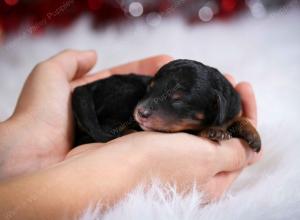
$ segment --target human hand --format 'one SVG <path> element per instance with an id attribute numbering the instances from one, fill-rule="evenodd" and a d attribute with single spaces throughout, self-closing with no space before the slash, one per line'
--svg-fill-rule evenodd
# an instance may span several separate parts
<path id="1" fill-rule="evenodd" d="M 7 133 L 1 141 L 2 150 L 1 156 L 6 159 L 1 167 L 3 176 L 6 170 L 7 176 L 14 175 L 38 169 L 61 161 L 66 155 L 72 144 L 73 129 L 70 105 L 70 97 L 72 89 L 76 87 L 111 75 L 116 73 L 137 72 L 149 73 L 153 75 L 159 67 L 171 60 L 171 58 L 166 56 L 160 56 L 132 63 L 101 72 L 91 76 L 82 77 L 96 63 L 96 55 L 92 52 L 65 51 L 54 57 L 38 65 L 33 71 L 29 77 L 25 85 L 14 114 L 9 120 L 1 125 L 2 133 Z M 207 184 L 207 190 L 220 195 L 229 187 L 231 183 L 238 175 L 240 171 L 235 171 L 231 172 L 222 172 L 215 175 Z M 241 94 L 245 116 L 256 123 L 256 108 L 254 95 L 248 84 L 238 84 L 236 88 Z M 89 146 L 84 145 L 75 149 L 75 153 L 96 147 L 95 145 Z M 239 160 L 239 157 L 232 159 L 232 161 Z M 231 140 L 223 143 L 230 143 L 235 140 Z M 232 81 L 232 77 L 228 76 L 226 77 Z M 74 154 L 73 150 L 70 155 Z"/>
<path id="2" fill-rule="evenodd" d="M 73 120 L 70 100 L 72 89 L 77 86 L 118 73 L 127 73 L 132 72 L 153 74 L 163 65 L 171 59 L 167 56 L 157 56 L 123 65 L 88 76 L 84 76 L 96 64 L 96 53 L 92 51 L 87 51 L 83 52 L 72 50 L 66 50 L 51 58 L 39 64 L 34 68 L 26 81 L 15 110 L 12 116 L 6 121 L 0 124 L 0 132 L 1 136 L 0 145 L 0 179 L 36 170 L 56 163 L 64 159 L 72 145 L 73 137 Z"/>
<path id="3" fill-rule="evenodd" d="M 69 103 L 71 90 L 75 87 L 115 73 L 128 72 L 146 72 L 153 75 L 159 67 L 169 61 L 169 57 L 164 57 L 153 58 L 112 69 L 92 76 L 87 76 L 79 79 L 75 78 L 84 69 L 88 70 L 92 65 L 86 65 L 92 62 L 94 55 L 75 52 L 77 56 L 74 69 L 77 73 L 72 77 L 76 79 L 71 82 L 67 71 L 61 72 L 65 78 L 59 77 L 56 72 L 52 73 L 55 77 L 53 81 L 51 74 L 42 73 L 43 67 L 40 73 L 29 77 L 22 94 L 17 108 L 13 116 L 7 121 L 0 125 L 0 131 L 2 135 L 0 146 L 0 154 L 2 158 L 9 158 L 9 168 L 13 167 L 13 170 L 6 169 L 8 176 L 31 171 L 51 164 L 55 165 L 23 177 L 0 183 L 1 197 L 2 210 L 9 210 L 16 206 L 14 201 L 23 201 L 31 196 L 41 186 L 46 186 L 47 191 L 39 194 L 39 200 L 33 200 L 30 204 L 30 208 L 15 212 L 16 216 L 30 216 L 28 220 L 35 216 L 55 215 L 54 219 L 65 215 L 65 207 L 68 207 L 71 214 L 86 207 L 91 201 L 102 201 L 111 204 L 117 201 L 126 193 L 143 181 L 147 183 L 154 177 L 158 177 L 164 183 L 175 183 L 180 189 L 184 189 L 195 182 L 207 194 L 207 199 L 212 200 L 218 198 L 228 188 L 244 167 L 258 160 L 260 156 L 250 150 L 242 140 L 232 139 L 218 144 L 205 139 L 184 133 L 168 134 L 149 132 L 141 132 L 125 136 L 114 140 L 106 144 L 93 144 L 80 146 L 70 153 L 64 162 L 57 163 L 66 153 L 71 142 L 68 136 L 72 136 L 72 123 L 69 104 L 65 105 L 64 112 L 60 106 L 47 102 L 48 93 L 54 89 L 58 89 L 56 79 L 65 81 L 65 86 L 60 87 L 67 93 L 65 100 Z M 254 94 L 249 85 L 243 83 L 236 86 L 242 97 L 244 115 L 256 124 L 256 110 Z M 71 135 L 62 136 L 53 129 L 58 129 L 55 125 L 51 127 L 51 121 L 46 120 L 50 114 L 43 107 L 45 103 L 49 104 L 49 108 L 54 116 L 62 115 L 65 123 L 61 122 L 67 129 L 61 132 Z M 68 60 L 65 56 L 63 63 L 57 64 L 69 68 Z M 15 191 L 20 185 L 24 186 L 21 194 L 16 195 Z M 53 156 L 51 150 L 56 152 L 57 148 L 62 149 L 60 153 Z M 49 134 L 53 135 L 53 141 L 45 141 Z M 1 159 L 1 169 L 3 170 L 3 159 Z M 36 133 L 46 135 L 36 137 Z M 67 53 L 74 53 L 74 51 L 68 51 L 60 55 Z M 31 136 L 35 137 L 30 141 Z M 46 88 L 42 83 L 46 83 Z M 57 94 L 54 90 L 52 94 Z M 28 113 L 32 111 L 36 114 Z M 51 189 L 51 193 L 47 192 Z"/>
<path id="4" fill-rule="evenodd" d="M 173 183 L 177 185 L 179 190 L 184 189 L 195 182 L 199 187 L 199 189 L 206 193 L 207 199 L 211 201 L 220 198 L 226 192 L 234 181 L 245 167 L 257 161 L 261 157 L 261 153 L 258 154 L 252 151 L 249 147 L 243 140 L 233 139 L 223 141 L 219 144 L 208 140 L 187 134 L 180 133 L 174 134 L 165 134 L 153 132 L 138 132 L 111 141 L 110 144 L 117 146 L 127 145 L 136 150 L 133 154 L 145 154 L 148 159 L 144 159 L 145 164 L 148 164 L 143 173 L 145 175 L 140 179 L 146 179 L 150 180 L 151 177 L 158 177 L 163 183 Z M 249 120 L 255 127 L 257 120 L 257 114 L 255 98 L 251 85 L 248 83 L 242 83 L 236 84 L 234 78 L 227 74 L 226 77 L 233 85 L 240 94 L 243 108 L 243 116 Z M 109 150 L 108 146 L 104 146 L 100 144 L 90 144 L 81 146 L 76 148 L 68 154 L 68 159 L 74 156 L 80 157 L 81 154 L 97 152 L 97 149 L 106 148 Z M 127 155 L 129 159 L 131 155 Z"/>
<path id="5" fill-rule="evenodd" d="M 223 195 L 227 191 L 234 181 L 239 175 L 246 166 L 247 164 L 250 165 L 256 162 L 261 159 L 263 153 L 263 149 L 258 153 L 254 153 L 244 141 L 236 139 L 231 139 L 226 141 L 222 142 L 222 144 L 227 144 L 233 147 L 238 145 L 233 143 L 237 140 L 239 141 L 246 147 L 248 158 L 247 162 L 244 161 L 244 166 L 241 166 L 241 168 L 236 170 L 223 170 L 223 172 L 220 172 L 208 181 L 203 187 L 204 191 L 208 192 L 210 199 L 217 199 Z M 252 86 L 246 82 L 242 82 L 237 84 L 233 76 L 225 73 L 226 78 L 230 81 L 240 95 L 242 104 L 242 113 L 241 111 L 242 116 L 249 120 L 255 128 L 257 125 L 257 108 L 255 96 Z M 239 157 L 235 157 L 236 163 L 243 163 L 243 158 Z"/>

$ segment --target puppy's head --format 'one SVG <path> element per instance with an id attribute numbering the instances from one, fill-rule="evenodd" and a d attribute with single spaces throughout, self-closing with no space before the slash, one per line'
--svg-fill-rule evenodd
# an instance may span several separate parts
<path id="1" fill-rule="evenodd" d="M 138 104 L 135 109 L 134 114 L 135 119 L 139 124 L 143 130 L 148 130 L 168 132 L 173 132 L 193 130 L 199 130 L 218 121 L 222 121 L 224 118 L 222 96 L 217 91 L 213 89 L 205 73 L 203 74 L 199 69 L 199 63 L 195 66 L 191 65 L 191 63 L 180 63 L 179 67 L 178 62 L 174 61 L 161 68 L 157 75 L 152 79 L 148 86 L 146 95 Z"/>

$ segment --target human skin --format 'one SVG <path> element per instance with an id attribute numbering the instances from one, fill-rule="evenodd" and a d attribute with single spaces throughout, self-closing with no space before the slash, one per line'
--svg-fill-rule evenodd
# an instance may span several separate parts
<path id="1" fill-rule="evenodd" d="M 73 125 L 70 101 L 71 92 L 77 86 L 118 73 L 138 72 L 152 75 L 163 65 L 173 58 L 166 56 L 158 56 L 120 66 L 89 76 L 84 76 L 94 65 L 96 61 L 96 54 L 91 51 L 84 52 L 69 50 L 61 53 L 47 60 L 36 66 L 28 78 L 25 84 L 14 113 L 8 120 L 0 124 L 0 177 L 2 181 L 0 185 L 0 211 L 5 219 L 60 219 L 66 216 L 72 216 L 87 207 L 90 203 L 99 201 L 108 206 L 112 205 L 140 183 L 149 183 L 153 177 L 158 178 L 164 183 L 173 183 L 178 186 L 178 190 L 183 190 L 195 182 L 206 195 L 209 200 L 217 199 L 223 194 L 246 166 L 257 161 L 261 157 L 250 150 L 242 140 L 232 139 L 218 144 L 205 139 L 184 133 L 166 134 L 155 132 L 139 132 L 121 137 L 105 144 L 92 144 L 80 146 L 70 152 L 73 136 Z M 236 84 L 231 76 L 227 76 L 241 96 L 243 107 L 243 115 L 255 124 L 257 119 L 255 99 L 251 86 L 247 83 Z"/>

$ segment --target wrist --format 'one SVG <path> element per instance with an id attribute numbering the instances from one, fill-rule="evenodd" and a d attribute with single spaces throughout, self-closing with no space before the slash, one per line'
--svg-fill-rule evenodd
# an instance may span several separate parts
<path id="1" fill-rule="evenodd" d="M 97 150 L 87 152 L 83 155 L 72 158 L 58 164 L 24 177 L 20 177 L 10 183 L 14 182 L 17 184 L 6 184 L 10 189 L 5 191 L 10 193 L 3 198 L 6 205 L 4 210 L 9 210 L 15 206 L 15 201 L 22 201 L 26 198 L 31 198 L 31 195 L 38 195 L 38 200 L 33 200 L 28 208 L 36 210 L 36 216 L 40 216 L 39 214 L 47 215 L 53 219 L 59 219 L 65 216 L 74 215 L 89 207 L 100 203 L 102 209 L 109 207 L 122 198 L 142 181 L 145 176 L 144 157 L 144 153 L 139 153 L 133 154 L 134 148 L 121 144 L 108 144 Z M 22 194 L 15 194 L 14 185 L 18 186 L 22 184 Z M 16 213 L 16 216 L 26 216 L 21 210 Z M 0 194 L 1 192 L 1 183 L 0 185 Z"/>

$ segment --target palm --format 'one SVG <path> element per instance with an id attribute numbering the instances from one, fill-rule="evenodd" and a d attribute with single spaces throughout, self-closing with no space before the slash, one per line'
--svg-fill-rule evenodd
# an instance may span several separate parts
<path id="1" fill-rule="evenodd" d="M 39 151 L 38 154 L 46 155 L 48 160 L 52 163 L 63 160 L 71 147 L 73 139 L 73 119 L 71 107 L 71 94 L 74 87 L 88 83 L 111 75 L 115 73 L 142 72 L 154 74 L 160 66 L 172 59 L 165 56 L 159 56 L 139 61 L 124 65 L 90 76 L 83 77 L 95 63 L 96 59 L 95 54 L 92 59 L 86 60 L 76 58 L 77 54 L 73 51 L 66 51 L 37 66 L 29 77 L 25 85 L 19 100 L 14 116 L 19 116 L 28 120 L 24 123 L 34 120 L 34 127 L 30 127 L 30 134 L 36 139 L 30 146 L 32 151 Z M 29 145 L 25 141 L 23 145 Z"/>

